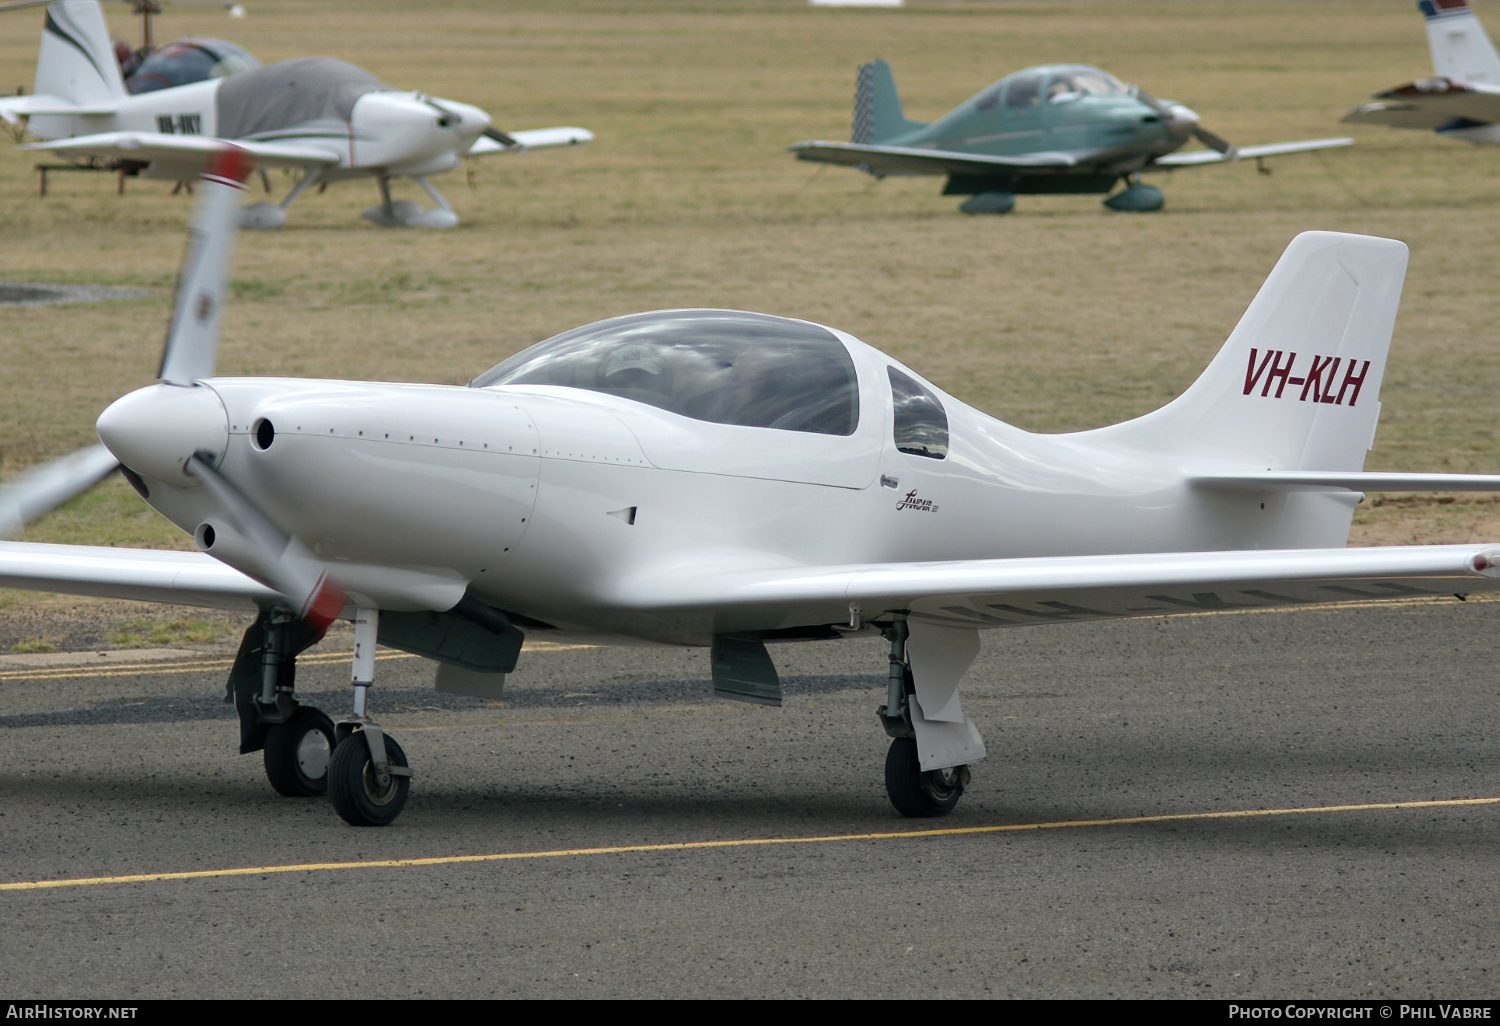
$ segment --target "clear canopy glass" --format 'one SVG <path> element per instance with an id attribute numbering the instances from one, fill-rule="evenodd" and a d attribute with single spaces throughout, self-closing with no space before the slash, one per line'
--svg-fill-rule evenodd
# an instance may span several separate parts
<path id="1" fill-rule="evenodd" d="M 858 385 L 854 364 L 845 346 L 827 329 L 805 322 L 749 312 L 720 310 L 681 310 L 624 316 L 580 327 L 546 340 L 500 363 L 471 382 L 473 388 L 510 384 L 558 385 L 615 395 L 706 422 L 835 435 L 853 435 L 859 418 Z"/>

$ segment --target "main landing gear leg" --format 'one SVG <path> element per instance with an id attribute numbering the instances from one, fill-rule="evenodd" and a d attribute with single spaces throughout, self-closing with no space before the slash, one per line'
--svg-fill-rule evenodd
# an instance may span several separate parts
<path id="1" fill-rule="evenodd" d="M 379 610 L 360 608 L 354 620 L 355 636 L 352 681 L 354 692 L 352 715 L 336 724 L 337 743 L 328 769 L 329 793 L 336 811 L 348 823 L 355 826 L 383 826 L 395 821 L 407 799 L 411 774 L 404 751 L 367 716 L 367 695 L 373 681 Z"/>
<path id="2" fill-rule="evenodd" d="M 948 814 L 956 805 L 970 779 L 968 766 L 958 766 L 926 771 L 921 771 L 911 703 L 915 690 L 910 664 L 906 656 L 906 646 L 909 630 L 906 620 L 898 620 L 883 632 L 890 642 L 888 698 L 876 712 L 891 740 L 885 767 L 886 790 L 891 803 L 902 815 L 915 818 L 930 818 Z"/>
<path id="3" fill-rule="evenodd" d="M 266 627 L 261 656 L 261 692 L 257 700 L 265 718 L 274 720 L 266 732 L 263 751 L 264 768 L 268 779 L 277 792 L 288 797 L 310 797 L 324 794 L 327 789 L 327 771 L 334 744 L 335 733 L 333 721 L 318 709 L 298 703 L 294 696 L 295 667 L 289 632 L 294 619 L 288 612 L 273 613 Z"/>

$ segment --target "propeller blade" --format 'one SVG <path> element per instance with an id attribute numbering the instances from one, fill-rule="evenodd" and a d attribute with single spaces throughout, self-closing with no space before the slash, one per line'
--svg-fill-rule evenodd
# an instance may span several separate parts
<path id="1" fill-rule="evenodd" d="M 201 481 L 223 512 L 232 518 L 256 552 L 257 568 L 269 584 L 288 599 L 298 616 L 321 632 L 337 618 L 347 602 L 347 596 L 330 578 L 326 568 L 301 542 L 281 529 L 251 500 L 213 466 L 214 454 L 201 452 L 193 455 L 186 463 L 187 472 Z"/>
<path id="2" fill-rule="evenodd" d="M 489 127 L 481 134 L 504 146 L 512 148 L 525 148 L 522 144 L 513 137 L 506 133 L 494 127 Z"/>
<path id="3" fill-rule="evenodd" d="M 228 288 L 238 230 L 239 195 L 247 190 L 246 182 L 253 169 L 253 159 L 247 151 L 231 145 L 213 155 L 199 183 L 199 196 L 189 228 L 189 238 L 158 378 L 170 384 L 187 385 L 214 374 L 222 308 Z"/>
<path id="4" fill-rule="evenodd" d="M 1237 154 L 1237 148 L 1221 137 L 1199 125 L 1195 125 L 1192 130 L 1192 135 L 1206 146 L 1224 155 L 1229 159 L 1235 159 Z"/>
<path id="5" fill-rule="evenodd" d="M 90 447 L 30 469 L 12 481 L 0 486 L 0 538 L 13 538 L 19 535 L 25 524 L 65 502 L 96 484 L 120 465 L 113 455 L 103 444 Z"/>

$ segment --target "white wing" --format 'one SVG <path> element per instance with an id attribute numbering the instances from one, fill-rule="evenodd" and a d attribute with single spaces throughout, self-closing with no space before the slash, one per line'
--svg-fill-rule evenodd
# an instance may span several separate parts
<path id="1" fill-rule="evenodd" d="M 493 153 L 508 152 L 519 152 L 523 150 L 584 143 L 594 140 L 594 134 L 585 128 L 564 126 L 511 132 L 507 135 L 519 145 L 508 146 L 488 136 L 480 136 L 467 152 L 467 156 L 475 157 Z"/>
<path id="2" fill-rule="evenodd" d="M 214 608 L 254 610 L 258 605 L 286 602 L 278 593 L 203 553 L 32 543 L 0 543 L 0 588 L 94 596 Z"/>
<path id="3" fill-rule="evenodd" d="M 316 147 L 229 140 L 208 136 L 123 131 L 96 134 L 29 144 L 20 148 L 103 158 L 169 164 L 186 179 L 196 178 L 204 172 L 211 157 L 231 143 L 253 155 L 258 166 L 296 167 L 309 168 L 338 163 L 338 154 Z"/>
<path id="4" fill-rule="evenodd" d="M 654 618 L 711 619 L 715 633 L 849 622 L 853 605 L 865 621 L 902 610 L 926 622 L 956 627 L 1008 627 L 1060 621 L 1164 615 L 1248 608 L 1272 608 L 1359 600 L 1437 597 L 1500 589 L 1500 545 L 1449 545 L 1399 547 L 1070 556 L 915 563 L 709 570 L 665 566 L 621 581 L 609 598 L 616 606 Z"/>

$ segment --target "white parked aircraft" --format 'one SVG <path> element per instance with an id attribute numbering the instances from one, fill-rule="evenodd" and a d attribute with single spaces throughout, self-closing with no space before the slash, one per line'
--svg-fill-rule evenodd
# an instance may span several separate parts
<path id="1" fill-rule="evenodd" d="M 1378 94 L 1342 117 L 1343 122 L 1381 124 L 1401 128 L 1430 129 L 1443 136 L 1475 143 L 1500 143 L 1500 56 L 1466 0 L 1418 0 L 1417 7 L 1424 14 L 1435 77 L 1404 84 Z"/>
<path id="2" fill-rule="evenodd" d="M 205 178 L 158 383 L 121 397 L 97 419 L 104 445 L 24 476 L 0 491 L 0 509 L 14 522 L 34 516 L 118 466 L 145 500 L 195 539 L 196 554 L 0 542 L 0 586 L 260 610 L 230 674 L 244 751 L 262 750 L 269 779 L 285 795 L 328 792 L 350 824 L 388 824 L 406 800 L 410 772 L 403 752 L 368 715 L 376 641 L 437 659 L 439 689 L 495 695 L 528 637 L 574 636 L 710 648 L 714 690 L 723 696 L 779 705 L 782 690 L 766 643 L 878 632 L 890 642 L 888 694 L 878 716 L 892 739 L 885 775 L 891 801 L 905 815 L 936 816 L 953 808 L 985 747 L 957 689 L 979 649 L 979 630 L 1050 622 L 1459 593 L 1500 589 L 1500 545 L 1345 548 L 1353 508 L 1365 490 L 1500 490 L 1500 476 L 1360 473 L 1380 409 L 1378 397 L 1408 253 L 1401 242 L 1318 231 L 1296 237 L 1205 374 L 1165 408 L 1124 424 L 1065 435 L 1034 435 L 980 414 L 853 336 L 808 322 L 733 310 L 679 310 L 623 316 L 571 330 L 511 357 L 464 386 L 213 376 L 245 155 L 228 152 Z M 353 712 L 337 723 L 294 698 L 293 659 L 336 617 L 354 621 Z"/>
<path id="3" fill-rule="evenodd" d="M 275 228 L 285 223 L 287 207 L 309 188 L 351 178 L 375 177 L 382 201 L 362 214 L 379 225 L 453 228 L 459 217 L 427 177 L 457 168 L 464 157 L 587 142 L 593 134 L 579 127 L 558 127 L 506 133 L 492 127 L 489 114 L 472 105 L 392 89 L 363 68 L 329 57 L 298 58 L 248 70 L 216 69 L 218 77 L 133 94 L 126 89 L 98 0 L 58 0 L 47 7 L 33 95 L 0 99 L 0 118 L 17 125 L 24 117 L 33 136 L 46 141 L 25 148 L 50 150 L 71 161 L 93 161 L 134 170 L 147 177 L 190 181 L 202 174 L 212 154 L 230 140 L 253 154 L 260 165 L 301 169 L 301 177 L 280 204 L 261 202 L 246 207 L 241 216 L 244 227 Z M 389 182 L 396 177 L 411 177 L 437 204 L 426 211 L 412 201 L 392 201 Z"/>

